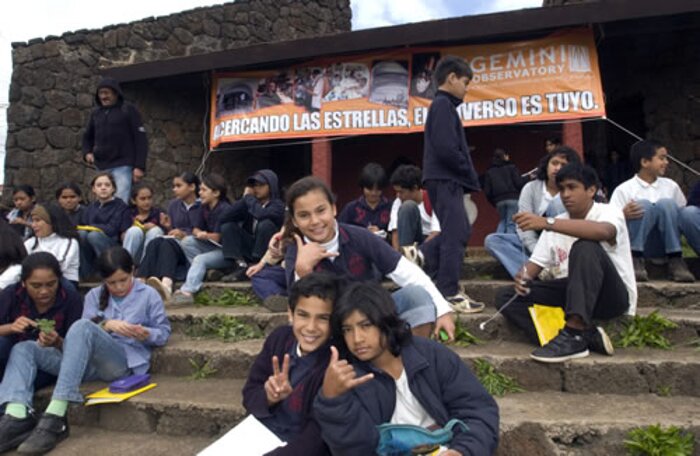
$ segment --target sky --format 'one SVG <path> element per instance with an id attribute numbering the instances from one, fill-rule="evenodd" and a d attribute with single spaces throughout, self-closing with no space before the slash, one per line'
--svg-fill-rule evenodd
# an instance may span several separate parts
<path id="1" fill-rule="evenodd" d="M 123 0 L 117 3 L 95 0 L 5 0 L 0 3 L 0 163 L 4 164 L 6 125 L 6 108 L 12 69 L 11 42 L 25 42 L 33 38 L 49 36 L 82 29 L 97 29 L 114 24 L 131 22 L 153 16 L 162 16 L 194 8 L 225 3 L 211 0 Z M 542 6 L 542 0 L 351 0 L 352 16 L 352 29 L 356 30 L 446 18 Z M 0 183 L 4 182 L 4 166 L 0 166 Z"/>

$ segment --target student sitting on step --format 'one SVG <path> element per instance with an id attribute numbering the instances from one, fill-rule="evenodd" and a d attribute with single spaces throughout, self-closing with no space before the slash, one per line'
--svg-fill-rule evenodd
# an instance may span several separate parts
<path id="1" fill-rule="evenodd" d="M 693 282 L 694 278 L 682 258 L 678 217 L 680 209 L 686 206 L 686 199 L 677 183 L 663 176 L 668 165 L 668 153 L 666 147 L 654 141 L 642 140 L 632 146 L 629 159 L 637 172 L 635 176 L 616 187 L 609 202 L 621 209 L 625 215 L 631 243 L 635 274 L 638 281 L 647 281 L 648 277 L 644 261 L 645 252 L 651 257 L 666 257 L 668 261 L 668 270 L 671 279 L 678 282 Z"/>
<path id="2" fill-rule="evenodd" d="M 73 226 L 78 226 L 85 208 L 85 207 L 82 203 L 82 192 L 79 185 L 74 182 L 64 182 L 57 187 L 55 191 L 55 196 L 57 204 L 62 208 L 70 219 Z"/>
<path id="3" fill-rule="evenodd" d="M 185 237 L 181 243 L 182 249 L 190 265 L 185 282 L 180 289 L 173 296 L 173 303 L 180 305 L 192 304 L 194 300 L 194 294 L 201 290 L 207 269 L 224 269 L 234 266 L 233 262 L 224 258 L 221 243 L 221 223 L 222 217 L 231 206 L 226 196 L 227 188 L 225 179 L 221 175 L 213 173 L 202 178 L 199 194 L 202 206 L 202 212 L 199 223 L 192 231 L 192 235 Z"/>
<path id="4" fill-rule="evenodd" d="M 37 252 L 26 257 L 22 263 L 20 282 L 6 288 L 0 292 L 0 376 L 4 373 L 12 348 L 16 344 L 23 341 L 39 341 L 41 346 L 60 348 L 70 326 L 81 317 L 83 309 L 83 297 L 63 276 L 60 265 L 55 256 L 48 252 Z M 42 388 L 55 382 L 55 376 L 38 370 L 34 384 L 35 388 Z M 43 332 L 38 329 L 37 323 L 38 319 L 53 320 L 54 330 Z M 3 445 L 0 441 L 0 452 Z"/>
<path id="5" fill-rule="evenodd" d="M 230 208 L 221 217 L 221 241 L 223 248 L 223 257 L 227 260 L 232 261 L 237 269 L 232 274 L 229 278 L 233 280 L 244 280 L 249 263 L 253 264 L 259 262 L 264 255 L 271 237 L 281 228 L 284 218 L 284 201 L 280 198 L 277 174 L 269 169 L 263 169 L 257 171 L 247 179 L 244 193 L 241 199 L 232 203 Z"/>
<path id="6" fill-rule="evenodd" d="M 565 211 L 559 195 L 559 191 L 556 181 L 556 174 L 564 166 L 569 163 L 581 163 L 578 153 L 570 148 L 564 146 L 556 149 L 556 152 L 549 153 L 542 158 L 536 170 L 536 178 L 523 187 L 518 200 L 518 212 L 527 212 L 549 217 L 553 217 Z M 540 233 L 532 230 L 523 231 L 516 228 L 516 233 L 491 233 L 484 239 L 484 247 L 492 256 L 498 260 L 512 277 L 523 267 L 537 242 Z"/>
<path id="7" fill-rule="evenodd" d="M 312 409 L 314 399 L 323 379 L 330 355 L 330 318 L 339 290 L 339 281 L 334 275 L 327 273 L 312 273 L 295 282 L 290 291 L 289 302 L 289 325 L 278 328 L 268 336 L 250 371 L 248 379 L 243 389 L 243 404 L 246 409 L 288 445 L 266 454 L 279 456 L 288 455 L 320 456 L 331 454 L 320 436 L 319 422 L 315 419 Z"/>
<path id="8" fill-rule="evenodd" d="M 443 428 L 451 419 L 461 420 L 469 429 L 453 426 L 454 436 L 438 454 L 442 456 L 491 455 L 497 448 L 499 437 L 499 413 L 497 404 L 455 352 L 439 343 L 420 337 L 412 336 L 405 321 L 397 315 L 391 296 L 380 284 L 366 283 L 351 283 L 341 296 L 333 312 L 331 322 L 333 338 L 339 349 L 331 347 L 331 358 L 319 393 L 314 403 L 314 411 L 324 439 L 335 456 L 376 454 L 380 440 L 378 426 L 385 423 L 411 425 L 428 429 Z"/>
<path id="9" fill-rule="evenodd" d="M 15 208 L 6 215 L 7 220 L 20 236 L 25 240 L 32 236 L 31 223 L 31 212 L 36 202 L 36 196 L 34 188 L 30 185 L 17 185 L 13 191 L 12 196 L 13 203 Z"/>
<path id="10" fill-rule="evenodd" d="M 3 239 L 0 243 L 0 291 L 20 281 L 21 271 L 21 264 L 23 260 L 27 255 L 26 249 L 22 238 L 4 219 L 0 219 L 0 239 Z"/>
<path id="11" fill-rule="evenodd" d="M 697 182 L 689 193 L 687 206 L 681 209 L 679 215 L 679 223 L 681 231 L 685 236 L 689 244 L 696 254 L 700 256 L 700 182 Z"/>
<path id="12" fill-rule="evenodd" d="M 96 268 L 104 283 L 86 294 L 82 318 L 71 326 L 62 344 L 62 349 L 45 346 L 42 342 L 26 341 L 16 344 L 12 349 L 0 389 L 0 404 L 6 404 L 5 414 L 0 420 L 0 452 L 18 447 L 19 454 L 45 454 L 69 436 L 67 412 L 69 402 L 81 403 L 85 401 L 79 391 L 80 383 L 97 380 L 108 382 L 134 374 L 143 374 L 148 372 L 152 348 L 166 343 L 171 331 L 162 300 L 156 291 L 133 278 L 134 263 L 127 251 L 118 246 L 104 251 L 97 259 Z M 58 377 L 49 405 L 38 422 L 31 409 L 34 392 L 34 380 L 39 369 Z"/>
<path id="13" fill-rule="evenodd" d="M 450 340 L 454 337 L 454 314 L 451 307 L 424 271 L 394 250 L 385 242 L 364 228 L 338 223 L 335 218 L 336 210 L 332 193 L 324 182 L 314 176 L 308 176 L 295 182 L 287 192 L 287 209 L 296 228 L 301 232 L 302 236 L 295 235 L 296 242 L 288 246 L 285 255 L 285 265 L 288 288 L 298 279 L 316 271 L 328 271 L 355 281 L 380 280 L 386 276 L 402 288 L 392 294 L 399 314 L 408 321 L 414 333 L 428 337 L 433 332 L 437 335 L 440 329 L 445 329 Z"/>
<path id="14" fill-rule="evenodd" d="M 121 234 L 122 244 L 127 251 L 131 254 L 134 259 L 136 264 L 140 264 L 144 253 L 149 243 L 164 234 L 163 228 L 161 226 L 161 220 L 163 213 L 161 209 L 153 205 L 153 198 L 154 192 L 152 187 L 147 184 L 140 183 L 132 186 L 129 204 L 129 206 L 123 213 L 120 230 Z"/>
<path id="15" fill-rule="evenodd" d="M 556 217 L 547 217 L 532 213 L 517 213 L 514 219 L 520 229 L 543 231 L 524 270 L 515 275 L 515 288 L 504 290 L 497 296 L 496 303 L 506 318 L 524 331 L 534 343 L 539 340 L 528 309 L 533 304 L 564 308 L 566 326 L 548 343 L 532 352 L 531 357 L 538 361 L 552 363 L 588 356 L 590 350 L 609 355 L 613 355 L 613 347 L 603 328 L 594 326 L 593 319 L 611 319 L 626 313 L 634 316 L 637 302 L 637 293 L 627 228 L 622 211 L 613 205 L 594 202 L 594 197 L 600 185 L 594 169 L 577 163 L 573 163 L 564 167 L 557 173 L 556 180 L 566 212 Z M 548 268 L 554 276 L 553 280 L 542 281 L 534 280 L 543 268 Z M 515 293 L 519 295 L 508 307 L 503 306 Z"/>
<path id="16" fill-rule="evenodd" d="M 387 237 L 391 203 L 382 193 L 387 184 L 387 177 L 384 168 L 377 163 L 369 163 L 363 167 L 359 177 L 359 185 L 362 191 L 362 196 L 346 204 L 338 216 L 338 222 L 364 227 L 383 238 Z"/>

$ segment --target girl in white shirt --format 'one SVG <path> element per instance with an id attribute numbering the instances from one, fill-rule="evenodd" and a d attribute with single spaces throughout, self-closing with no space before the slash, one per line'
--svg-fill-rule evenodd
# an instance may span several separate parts
<path id="1" fill-rule="evenodd" d="M 0 290 L 20 281 L 21 263 L 27 255 L 27 253 L 21 237 L 4 219 L 0 218 Z"/>
<path id="2" fill-rule="evenodd" d="M 64 211 L 58 206 L 54 204 L 36 205 L 32 211 L 32 222 L 31 226 L 35 237 L 25 240 L 25 246 L 28 253 L 41 251 L 50 253 L 56 257 L 59 262 L 63 276 L 77 287 L 79 276 L 79 247 L 77 231 Z"/>

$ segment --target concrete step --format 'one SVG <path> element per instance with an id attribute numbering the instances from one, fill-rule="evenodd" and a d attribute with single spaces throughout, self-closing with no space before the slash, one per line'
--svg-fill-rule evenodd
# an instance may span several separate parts
<path id="1" fill-rule="evenodd" d="M 691 346 L 678 346 L 671 350 L 645 349 L 617 349 L 615 355 L 610 357 L 592 353 L 590 357 L 562 364 L 544 364 L 533 361 L 529 356 L 534 347 L 528 343 L 498 340 L 467 347 L 452 347 L 469 366 L 478 358 L 486 359 L 500 371 L 515 378 L 526 391 L 563 391 L 580 394 L 596 393 L 630 395 L 654 393 L 700 397 L 700 357 L 696 348 Z M 167 346 L 154 352 L 152 367 L 153 373 L 184 377 L 192 375 L 194 371 L 190 359 L 201 365 L 207 361 L 209 367 L 217 370 L 210 377 L 220 379 L 235 378 L 244 379 L 263 344 L 263 340 L 259 339 L 230 343 L 213 340 L 194 340 L 176 335 Z"/>
<path id="2" fill-rule="evenodd" d="M 191 456 L 196 454 L 211 443 L 215 438 L 194 436 L 181 437 L 131 432 L 117 432 L 94 427 L 78 426 L 72 426 L 70 430 L 70 437 L 59 445 L 51 452 L 51 456 L 68 456 L 83 455 L 88 456 L 98 454 L 102 456 L 121 456 L 138 454 L 153 456 Z M 11 452 L 7 455 L 19 455 L 15 452 Z"/>
<path id="3" fill-rule="evenodd" d="M 78 454 L 82 449 L 87 454 L 116 454 L 117 447 L 124 454 L 186 454 L 193 454 L 240 421 L 246 415 L 241 403 L 242 380 L 207 379 L 198 382 L 169 377 L 157 376 L 158 387 L 121 404 L 90 407 L 72 406 L 69 417 L 76 430 L 72 438 L 61 444 L 54 454 Z M 624 454 L 622 443 L 627 432 L 634 427 L 656 424 L 675 425 L 695 433 L 697 440 L 700 435 L 700 400 L 696 397 L 662 397 L 646 394 L 637 395 L 632 401 L 630 396 L 605 394 L 573 394 L 561 392 L 525 392 L 497 398 L 501 415 L 501 444 L 497 455 L 592 455 Z M 98 445 L 97 441 L 126 436 L 110 444 Z M 89 391 L 99 389 L 100 384 L 89 384 L 84 389 Z M 44 391 L 38 402 L 46 401 L 48 391 Z"/>
<path id="4" fill-rule="evenodd" d="M 260 306 L 240 307 L 209 307 L 187 306 L 189 307 L 168 308 L 168 314 L 174 334 L 185 334 L 187 329 L 209 317 L 219 315 L 231 316 L 260 329 L 264 334 L 268 334 L 277 327 L 288 323 L 287 313 L 274 313 Z M 526 341 L 523 333 L 507 323 L 501 315 L 497 315 L 494 319 L 487 323 L 483 331 L 479 326 L 490 319 L 497 311 L 492 307 L 488 307 L 480 314 L 459 315 L 460 324 L 472 334 L 483 341 L 494 340 Z M 675 344 L 680 344 L 700 336 L 700 310 L 644 307 L 639 309 L 639 315 L 645 315 L 655 310 L 678 325 L 677 329 L 668 331 L 668 339 Z"/>

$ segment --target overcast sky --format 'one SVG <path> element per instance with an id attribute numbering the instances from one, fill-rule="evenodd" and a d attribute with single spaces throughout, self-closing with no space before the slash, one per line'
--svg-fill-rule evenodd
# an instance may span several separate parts
<path id="1" fill-rule="evenodd" d="M 165 15 L 198 7 L 226 3 L 212 0 L 123 0 L 119 2 L 92 0 L 1 0 L 0 5 L 0 106 L 4 106 L 8 100 L 9 83 L 12 69 L 11 54 L 11 43 L 17 41 L 25 42 L 33 38 L 60 34 L 81 29 L 98 29 L 112 24 L 131 22 L 148 17 Z M 470 15 L 540 6 L 543 0 L 351 0 L 353 30 L 370 28 L 451 17 Z M 6 118 L 4 109 L 0 109 L 0 163 L 4 163 L 4 151 L 6 128 Z M 4 179 L 4 165 L 0 169 L 0 184 Z"/>

